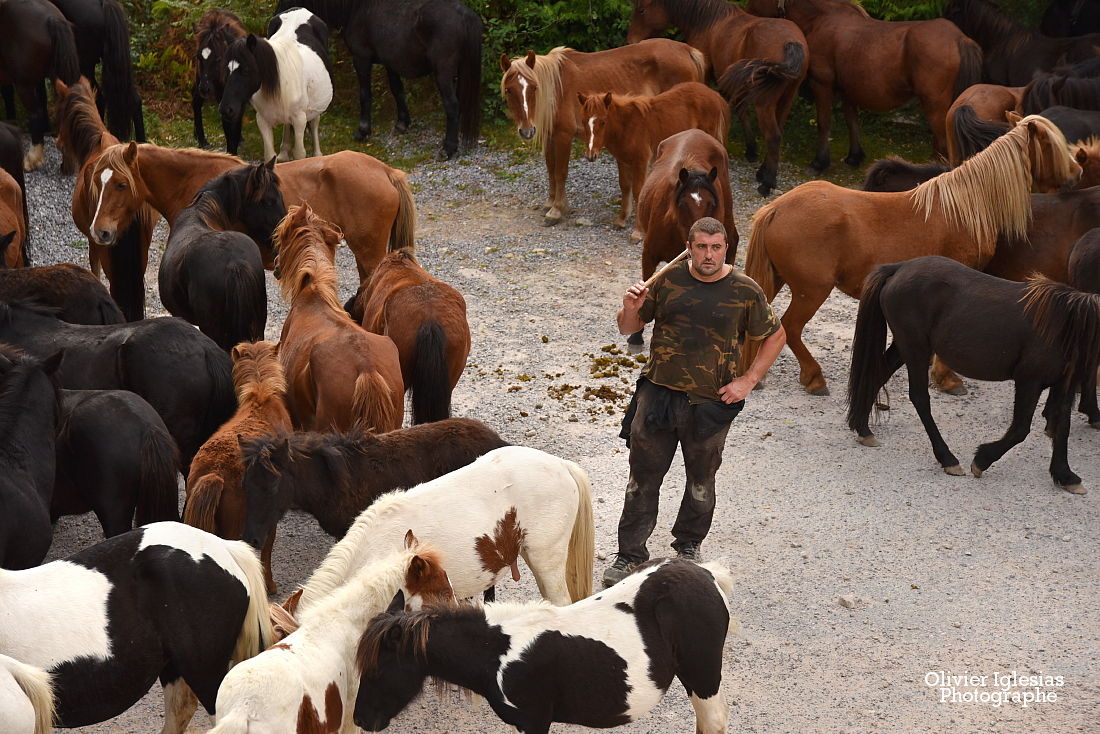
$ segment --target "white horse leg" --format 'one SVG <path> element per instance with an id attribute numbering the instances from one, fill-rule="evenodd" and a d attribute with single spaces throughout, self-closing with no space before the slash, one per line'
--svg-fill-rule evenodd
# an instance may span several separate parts
<path id="1" fill-rule="evenodd" d="M 530 569 L 535 579 L 542 597 L 557 606 L 565 606 L 572 603 L 565 577 L 565 569 L 567 558 L 567 552 L 564 547 L 559 553 L 552 549 L 542 550 L 533 554 L 529 552 L 528 548 L 524 547 L 521 551 L 521 556 Z"/>
<path id="2" fill-rule="evenodd" d="M 294 144 L 293 157 L 296 159 L 304 159 L 306 155 L 304 144 L 304 140 L 307 122 L 303 113 L 295 116 L 293 121 L 294 135 Z"/>
<path id="3" fill-rule="evenodd" d="M 311 129 L 314 145 L 314 156 L 320 157 L 322 154 L 319 142 L 319 116 L 312 119 L 308 123 Z"/>
<path id="4" fill-rule="evenodd" d="M 279 161 L 287 161 L 291 159 L 291 125 L 288 123 L 284 123 L 282 131 L 282 140 Z"/>
<path id="5" fill-rule="evenodd" d="M 256 115 L 256 119 L 263 143 L 264 149 L 264 162 L 269 161 L 275 154 L 273 138 L 273 126 L 262 113 L 257 110 Z"/>
<path id="6" fill-rule="evenodd" d="M 696 714 L 696 734 L 726 734 L 728 725 L 729 708 L 726 702 L 721 683 L 716 694 L 706 699 L 700 698 L 693 693 L 689 697 Z"/>
<path id="7" fill-rule="evenodd" d="M 165 722 L 160 734 L 183 734 L 186 729 L 199 705 L 198 700 L 194 693 L 181 677 L 175 681 L 165 686 L 163 690 L 165 703 Z"/>

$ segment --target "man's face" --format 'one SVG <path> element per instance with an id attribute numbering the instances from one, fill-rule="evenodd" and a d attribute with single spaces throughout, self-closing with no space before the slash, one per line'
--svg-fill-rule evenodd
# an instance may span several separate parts
<path id="1" fill-rule="evenodd" d="M 689 250 L 693 269 L 700 275 L 707 277 L 717 274 L 722 268 L 725 263 L 727 244 L 722 233 L 710 234 L 698 232 L 694 236 L 694 241 L 689 243 Z"/>

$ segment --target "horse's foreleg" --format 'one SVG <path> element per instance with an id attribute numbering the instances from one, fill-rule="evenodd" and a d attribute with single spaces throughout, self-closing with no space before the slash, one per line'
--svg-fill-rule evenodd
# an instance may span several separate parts
<path id="1" fill-rule="evenodd" d="M 272 126 L 258 110 L 256 113 L 256 120 L 262 140 L 264 149 L 264 161 L 270 161 L 275 155 L 273 132 Z M 281 153 L 279 158 L 280 162 L 286 160 L 285 153 Z"/>
<path id="2" fill-rule="evenodd" d="M 1097 375 L 1093 374 L 1084 380 L 1081 386 L 1081 395 L 1078 409 L 1087 416 L 1090 426 L 1100 430 L 1100 408 L 1098 408 L 1097 395 Z"/>
<path id="3" fill-rule="evenodd" d="M 161 734 L 183 734 L 186 730 L 198 707 L 199 702 L 193 691 L 182 678 L 177 677 L 171 682 L 164 684 L 163 689 L 165 705 L 165 719 Z"/>
<path id="4" fill-rule="evenodd" d="M 858 106 L 846 100 L 842 100 L 842 106 L 849 136 L 849 151 L 844 161 L 849 167 L 858 168 L 866 157 L 861 145 Z"/>
<path id="5" fill-rule="evenodd" d="M 311 130 L 314 146 L 314 156 L 319 158 L 322 154 L 319 139 L 319 115 L 308 122 Z"/>
<path id="6" fill-rule="evenodd" d="M 616 159 L 616 163 L 618 172 L 618 179 L 620 190 L 620 208 L 618 216 L 614 219 L 614 226 L 620 229 L 624 227 L 630 213 L 632 202 L 632 182 L 634 175 L 632 166 L 623 161 Z"/>
<path id="7" fill-rule="evenodd" d="M 961 477 L 964 473 L 957 459 L 950 450 L 939 431 L 931 413 L 929 393 L 927 384 L 926 369 L 929 355 L 925 354 L 918 359 L 906 359 L 906 365 L 908 370 L 910 399 L 925 429 L 932 446 L 934 455 L 946 473 Z"/>
<path id="8" fill-rule="evenodd" d="M 829 148 L 829 139 L 832 121 L 833 94 L 832 79 L 819 81 L 811 80 L 811 88 L 815 100 L 818 135 L 817 153 L 809 165 L 815 172 L 820 173 L 831 166 L 831 156 Z"/>
<path id="9" fill-rule="evenodd" d="M 774 106 L 770 104 L 756 104 L 756 111 L 757 117 L 766 145 L 766 152 L 764 161 L 755 174 L 759 185 L 757 189 L 762 196 L 767 196 L 776 185 L 777 171 L 782 131 L 775 116 L 776 111 Z"/>
<path id="10" fill-rule="evenodd" d="M 559 131 L 554 134 L 548 142 L 545 155 L 549 179 L 549 208 L 544 217 L 544 224 L 550 226 L 560 223 L 566 211 L 565 190 L 565 182 L 567 177 L 572 138 L 570 133 L 563 133 Z"/>
<path id="11" fill-rule="evenodd" d="M 287 143 L 287 134 L 289 127 L 293 126 L 294 141 L 293 156 L 294 159 L 304 159 L 306 155 L 304 140 L 307 124 L 304 113 L 295 117 L 294 122 L 288 122 L 284 124 L 283 146 L 285 151 Z"/>
<path id="12" fill-rule="evenodd" d="M 802 340 L 802 334 L 805 326 L 825 301 L 831 291 L 831 283 L 823 286 L 815 284 L 807 288 L 792 289 L 792 297 L 791 302 L 781 319 L 787 338 L 787 343 L 798 360 L 800 367 L 800 383 L 809 394 L 821 396 L 830 394 L 819 363 L 814 358 Z"/>
<path id="13" fill-rule="evenodd" d="M 372 132 L 371 116 L 372 112 L 372 101 L 371 78 L 373 63 L 361 54 L 350 48 L 359 87 L 360 113 L 359 124 L 355 134 L 356 139 L 361 141 L 371 136 Z"/>
<path id="14" fill-rule="evenodd" d="M 726 734 L 728 727 L 729 707 L 725 699 L 721 684 L 716 694 L 705 699 L 692 692 L 689 697 L 696 714 L 696 734 Z"/>
<path id="15" fill-rule="evenodd" d="M 204 101 L 196 82 L 192 90 L 192 108 L 194 124 L 194 131 L 197 143 L 200 148 L 206 148 L 208 144 L 207 140 L 205 136 L 202 112 Z"/>
<path id="16" fill-rule="evenodd" d="M 933 133 L 933 152 L 944 160 L 949 160 L 947 122 L 946 118 L 947 112 L 953 100 L 947 98 L 942 101 L 936 97 L 922 97 L 920 101 L 924 113 Z M 938 90 L 938 96 L 942 96 L 942 92 Z"/>
<path id="17" fill-rule="evenodd" d="M 387 78 L 390 90 L 394 98 L 396 110 L 396 116 L 394 128 L 397 133 L 405 133 L 410 129 L 411 123 L 411 117 L 409 109 L 407 105 L 405 89 L 402 78 L 388 67 L 386 67 Z"/>
<path id="18" fill-rule="evenodd" d="M 445 134 L 442 149 L 443 158 L 450 158 L 458 151 L 459 104 L 455 82 L 455 74 L 444 68 L 439 68 L 436 75 L 436 83 L 443 105 L 445 116 Z"/>
<path id="19" fill-rule="evenodd" d="M 971 471 L 978 478 L 996 461 L 1000 459 L 1009 449 L 1023 441 L 1027 436 L 1042 389 L 1037 382 L 1016 382 L 1012 422 L 1003 437 L 998 440 L 980 445 L 972 462 Z M 1052 417 L 1056 435 L 1059 428 L 1058 424 L 1065 413 L 1064 406 L 1068 404 L 1064 389 L 1056 393 L 1060 388 L 1054 385 L 1051 389 L 1050 404 L 1053 408 Z M 1052 462 L 1052 475 L 1055 466 Z"/>
<path id="20" fill-rule="evenodd" d="M 565 606 L 572 603 L 565 576 L 565 570 L 567 559 L 568 535 L 560 548 L 549 548 L 541 550 L 532 555 L 529 548 L 525 546 L 521 551 L 521 556 L 535 577 L 536 583 L 543 598 L 558 606 Z"/>
<path id="21" fill-rule="evenodd" d="M 49 121 L 46 109 L 46 99 L 44 81 L 30 86 L 20 85 L 17 89 L 20 100 L 28 111 L 28 122 L 31 138 L 31 146 L 24 159 L 24 171 L 31 171 L 41 166 L 44 161 L 44 137 L 49 128 Z"/>

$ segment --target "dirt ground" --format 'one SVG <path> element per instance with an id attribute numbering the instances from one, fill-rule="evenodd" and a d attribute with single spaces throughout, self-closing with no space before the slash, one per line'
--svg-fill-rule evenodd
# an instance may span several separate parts
<path id="1" fill-rule="evenodd" d="M 807 343 L 821 361 L 833 389 L 831 397 L 810 397 L 799 388 L 794 357 L 786 350 L 773 368 L 766 390 L 754 393 L 729 434 L 718 480 L 718 509 L 703 557 L 727 564 L 736 578 L 731 602 L 746 635 L 726 641 L 725 692 L 731 705 L 730 732 L 1100 732 L 1100 566 L 1094 560 L 1100 525 L 1100 434 L 1075 415 L 1070 437 L 1070 461 L 1091 493 L 1076 497 L 1053 487 L 1047 469 L 1051 449 L 1036 418 L 1030 437 L 979 479 L 943 474 L 907 397 L 904 371 L 889 384 L 893 410 L 877 431 L 882 448 L 859 447 L 844 424 L 844 390 L 856 302 L 835 292 L 807 329 Z M 638 371 L 613 323 L 623 290 L 638 276 L 638 248 L 612 227 L 613 169 L 605 160 L 598 177 L 575 160 L 569 191 L 576 209 L 563 225 L 544 229 L 535 210 L 544 181 L 537 167 L 523 168 L 528 184 L 454 194 L 453 176 L 482 170 L 490 180 L 501 163 L 494 156 L 472 157 L 466 168 L 430 164 L 412 175 L 418 187 L 420 259 L 427 269 L 465 293 L 475 342 L 468 366 L 455 392 L 454 414 L 483 419 L 509 440 L 573 459 L 590 473 L 594 490 L 599 578 L 612 553 L 628 462 L 617 426 Z M 1012 385 L 970 382 L 967 396 L 932 395 L 933 410 L 946 439 L 966 466 L 978 443 L 1001 436 L 1011 416 Z M 429 692 L 391 724 L 393 732 L 472 732 L 508 730 L 485 705 L 472 705 L 453 692 L 440 701 Z M 274 565 L 282 599 L 313 570 L 332 543 L 309 517 L 296 512 L 280 525 Z M 649 716 L 619 730 L 636 734 L 693 730 L 693 712 L 677 683 Z M 117 719 L 80 730 L 89 734 L 155 732 L 163 722 L 159 685 Z M 668 552 L 671 526 L 685 479 L 679 459 L 667 476 L 658 527 L 649 545 L 654 557 Z M 61 557 L 100 540 L 99 526 L 89 517 L 62 519 L 50 558 Z M 538 598 L 525 566 L 522 580 L 497 587 L 502 601 Z M 743 244 L 760 197 L 735 190 Z M 982 676 L 944 692 L 943 675 Z M 340 257 L 346 297 L 353 268 L 345 251 Z M 211 720 L 200 712 L 192 727 L 204 732 Z M 267 334 L 276 340 L 282 318 L 275 314 Z M 155 262 L 148 273 L 149 293 L 155 291 Z M 1018 676 L 1050 676 L 1026 686 Z M 784 291 L 775 303 L 781 313 L 788 297 Z M 582 731 L 559 724 L 553 731 Z"/>

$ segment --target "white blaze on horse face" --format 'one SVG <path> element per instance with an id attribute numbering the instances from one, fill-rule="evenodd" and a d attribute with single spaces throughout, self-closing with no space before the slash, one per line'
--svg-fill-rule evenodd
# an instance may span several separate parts
<path id="1" fill-rule="evenodd" d="M 696 205 L 701 205 L 702 201 L 700 194 L 696 192 L 691 192 L 690 197 L 695 201 Z"/>
<path id="2" fill-rule="evenodd" d="M 100 190 L 96 209 L 91 222 L 93 229 L 98 218 L 98 217 L 108 182 L 113 175 L 113 169 L 109 168 L 105 168 L 99 176 Z"/>
<path id="3" fill-rule="evenodd" d="M 524 116 L 523 122 L 530 122 L 530 117 L 528 101 L 528 89 L 529 85 L 525 77 L 519 74 L 518 79 L 521 90 L 521 94 Z"/>
<path id="4" fill-rule="evenodd" d="M 158 522 L 144 526 L 139 551 L 151 546 L 165 546 L 186 552 L 197 563 L 206 557 L 212 560 L 240 581 L 247 591 L 249 587 L 248 578 L 226 547 L 229 542 L 204 531 L 176 522 Z"/>
<path id="5" fill-rule="evenodd" d="M 205 60 L 209 58 L 212 52 L 209 47 L 204 47 L 201 52 L 201 57 Z"/>
<path id="6" fill-rule="evenodd" d="M 588 148 L 590 153 L 595 153 L 595 127 L 596 116 L 591 116 L 588 121 L 589 133 L 590 131 Z"/>
<path id="7" fill-rule="evenodd" d="M 227 63 L 228 72 L 231 74 L 239 67 L 239 62 L 235 61 L 236 60 L 232 60 Z"/>

